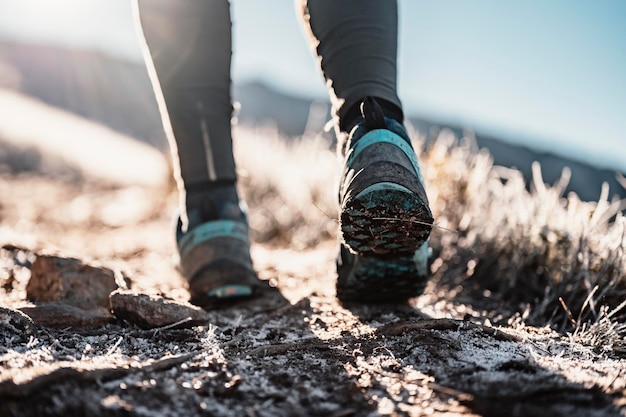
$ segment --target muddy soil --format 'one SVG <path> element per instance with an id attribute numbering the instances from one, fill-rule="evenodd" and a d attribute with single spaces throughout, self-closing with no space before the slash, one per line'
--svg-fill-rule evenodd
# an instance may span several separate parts
<path id="1" fill-rule="evenodd" d="M 130 320 L 113 316 L 106 323 L 65 326 L 61 315 L 55 326 L 43 327 L 18 310 L 38 307 L 27 299 L 26 287 L 34 259 L 45 252 L 120 272 L 137 293 L 168 297 L 182 305 L 189 298 L 184 283 L 174 269 L 170 219 L 175 203 L 174 195 L 140 187 L 115 187 L 27 174 L 1 174 L 0 187 L 0 305 L 0 416 L 152 416 L 365 416 L 386 415 L 419 416 L 626 416 L 626 359 L 597 352 L 547 328 L 528 327 L 513 321 L 505 326 L 494 326 L 481 313 L 481 300 L 454 301 L 433 281 L 424 295 L 405 305 L 340 305 L 334 295 L 334 261 L 337 242 L 327 240 L 310 249 L 298 251 L 282 246 L 255 244 L 252 257 L 262 279 L 270 280 L 280 291 L 262 302 L 209 312 L 204 321 L 190 326 L 187 322 L 147 329 Z"/>

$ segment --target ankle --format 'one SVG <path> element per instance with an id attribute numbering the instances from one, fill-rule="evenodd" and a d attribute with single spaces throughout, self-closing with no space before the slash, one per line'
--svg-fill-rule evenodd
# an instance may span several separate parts
<path id="1" fill-rule="evenodd" d="M 340 116 L 339 125 L 341 131 L 348 133 L 358 124 L 364 120 L 361 109 L 361 106 L 364 100 L 369 97 L 363 99 L 358 101 L 351 106 Z M 387 100 L 376 97 L 372 97 L 382 110 L 385 118 L 390 118 L 401 124 L 404 122 L 404 116 L 402 108 Z"/>
<path id="2" fill-rule="evenodd" d="M 194 188 L 186 193 L 184 211 L 188 220 L 187 230 L 190 230 L 199 225 L 210 221 L 219 220 L 227 220 L 246 221 L 245 213 L 241 205 L 237 191 L 236 185 L 234 184 L 209 184 L 203 189 Z"/>

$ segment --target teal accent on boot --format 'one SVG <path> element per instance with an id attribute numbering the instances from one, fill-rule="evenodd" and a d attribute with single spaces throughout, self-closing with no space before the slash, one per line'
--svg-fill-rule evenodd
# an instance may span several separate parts
<path id="1" fill-rule="evenodd" d="M 351 150 L 346 163 L 347 168 L 350 169 L 353 161 L 367 148 L 376 144 L 387 143 L 397 147 L 403 152 L 412 164 L 419 181 L 423 183 L 423 179 L 416 155 L 413 149 L 405 139 L 393 132 L 385 129 L 381 129 L 369 132 L 359 139 Z"/>
<path id="2" fill-rule="evenodd" d="M 178 242 L 178 247 L 181 258 L 185 257 L 192 249 L 201 244 L 217 238 L 230 238 L 238 240 L 248 244 L 248 232 L 246 224 L 240 221 L 228 220 L 215 220 L 199 225 L 183 235 Z"/>
<path id="3" fill-rule="evenodd" d="M 243 297 L 248 297 L 253 295 L 253 291 L 250 286 L 238 285 L 225 285 L 209 292 L 208 295 L 210 297 L 220 298 Z"/>

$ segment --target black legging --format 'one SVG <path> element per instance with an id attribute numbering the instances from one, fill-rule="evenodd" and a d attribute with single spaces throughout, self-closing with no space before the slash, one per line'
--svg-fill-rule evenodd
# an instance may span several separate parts
<path id="1" fill-rule="evenodd" d="M 230 73 L 232 49 L 230 7 L 228 0 L 137 0 L 140 24 L 146 41 L 145 58 L 160 107 L 163 122 L 171 147 L 175 172 L 181 192 L 192 192 L 206 190 L 217 184 L 234 184 L 236 180 L 235 164 L 232 152 L 231 122 L 232 110 Z M 373 95 L 401 109 L 401 104 L 397 94 L 396 71 L 398 10 L 396 0 L 296 0 L 313 48 L 318 56 L 322 71 L 328 86 L 338 130 L 341 122 L 362 98 Z"/>

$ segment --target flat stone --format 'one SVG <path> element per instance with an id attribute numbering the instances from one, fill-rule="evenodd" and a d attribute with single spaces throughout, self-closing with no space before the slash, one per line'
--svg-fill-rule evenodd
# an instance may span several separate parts
<path id="1" fill-rule="evenodd" d="M 101 267 L 90 266 L 77 259 L 48 255 L 37 255 L 31 270 L 31 277 L 26 289 L 28 299 L 35 302 L 63 301 L 74 306 L 85 309 L 97 307 L 109 308 L 109 294 L 118 288 L 114 271 Z"/>
<path id="2" fill-rule="evenodd" d="M 24 314 L 23 312 L 9 308 L 0 306 L 0 336 L 7 336 L 9 333 L 12 336 L 16 336 L 21 340 L 27 340 L 29 336 L 37 333 L 37 329 L 31 318 Z"/>
<path id="3" fill-rule="evenodd" d="M 128 290 L 124 290 L 120 289 L 110 294 L 110 306 L 116 318 L 125 320 L 146 329 L 162 327 L 176 323 L 181 322 L 180 327 L 188 327 L 207 323 L 209 316 L 205 310 L 187 303 L 179 302 L 175 300 L 160 296 L 136 293 Z"/>
<path id="4" fill-rule="evenodd" d="M 105 307 L 97 307 L 89 309 L 85 309 L 59 301 L 47 302 L 40 303 L 32 307 L 21 307 L 19 310 L 28 316 L 37 326 L 60 329 L 70 328 L 73 330 L 88 330 L 98 328 L 114 321 L 113 315 Z"/>

